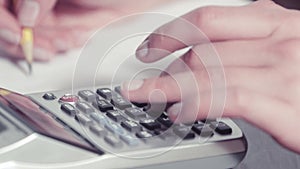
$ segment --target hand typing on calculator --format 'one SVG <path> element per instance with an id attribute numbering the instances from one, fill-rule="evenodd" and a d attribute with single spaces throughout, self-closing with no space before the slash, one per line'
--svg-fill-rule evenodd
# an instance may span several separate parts
<path id="1" fill-rule="evenodd" d="M 189 51 L 173 62 L 160 77 L 130 81 L 123 84 L 123 94 L 129 99 L 136 102 L 149 100 L 153 90 L 159 91 L 167 101 L 176 102 L 167 111 L 171 119 L 183 122 L 207 117 L 209 111 L 212 104 L 211 100 L 216 97 L 209 94 L 215 90 L 226 91 L 226 98 L 224 102 L 224 117 L 240 117 L 259 127 L 270 134 L 282 145 L 296 152 L 300 152 L 300 135 L 295 135 L 290 132 L 299 127 L 300 113 L 299 100 L 300 96 L 299 91 L 299 43 L 300 26 L 299 18 L 300 12 L 296 10 L 288 10 L 268 0 L 261 0 L 245 6 L 237 7 L 206 7 L 197 9 L 157 29 L 141 44 L 136 53 L 138 59 L 146 63 L 157 61 L 178 50 L 187 47 L 191 47 Z M 226 87 L 214 88 L 209 80 L 224 74 L 226 82 Z M 204 64 L 203 62 L 213 58 L 211 50 L 215 50 L 223 66 L 213 63 Z M 199 36 L 187 27 L 182 25 L 183 19 L 199 29 L 205 35 Z M 186 80 L 188 76 L 193 76 L 194 80 Z M 204 39 L 209 38 L 209 43 Z"/>

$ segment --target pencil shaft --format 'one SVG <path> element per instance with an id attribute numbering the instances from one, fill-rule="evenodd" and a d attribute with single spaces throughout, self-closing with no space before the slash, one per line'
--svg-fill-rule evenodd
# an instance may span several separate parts
<path id="1" fill-rule="evenodd" d="M 32 70 L 33 52 L 32 54 L 33 50 L 33 33 L 31 28 L 23 28 L 22 33 L 22 38 L 20 44 L 24 54 L 25 58 L 26 61 L 28 65 L 29 73 L 33 72 L 32 71 Z"/>

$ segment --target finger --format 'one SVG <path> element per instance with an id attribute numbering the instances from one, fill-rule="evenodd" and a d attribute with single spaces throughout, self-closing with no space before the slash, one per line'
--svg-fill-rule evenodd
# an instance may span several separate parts
<path id="1" fill-rule="evenodd" d="M 199 110 L 195 112 L 195 108 L 194 104 L 199 104 L 194 102 L 182 103 L 178 103 L 169 108 L 168 112 L 171 119 L 176 122 L 190 122 L 196 119 L 203 119 L 208 117 L 208 116 L 216 118 L 223 117 L 237 117 L 242 118 L 257 126 L 265 131 L 269 133 L 282 144 L 291 149 L 298 151 L 300 151 L 298 144 L 299 144 L 300 138 L 299 136 L 290 135 L 287 131 L 289 131 L 299 127 L 298 121 L 299 119 L 299 115 L 290 105 L 275 98 L 266 96 L 266 95 L 258 93 L 254 91 L 235 88 L 230 88 L 226 91 L 227 93 L 226 100 L 223 105 L 224 107 L 224 113 L 219 114 L 220 116 L 209 115 L 211 102 L 211 98 L 210 93 L 203 93 L 201 98 L 202 98 L 199 106 Z M 219 110 L 221 110 L 223 106 L 219 106 Z"/>
<path id="2" fill-rule="evenodd" d="M 33 57 L 35 61 L 45 61 L 45 62 L 50 60 L 54 57 L 56 52 L 56 48 L 53 46 L 52 41 L 53 37 L 49 38 L 49 36 L 48 31 L 42 30 L 37 30 L 34 32 L 35 36 L 33 52 Z"/>
<path id="3" fill-rule="evenodd" d="M 168 102 L 176 102 L 186 100 L 192 98 L 196 100 L 197 97 L 201 97 L 202 92 L 210 91 L 213 95 L 216 90 L 224 89 L 228 87 L 236 88 L 237 87 L 258 92 L 259 93 L 287 101 L 290 101 L 290 97 L 277 92 L 286 85 L 285 79 L 277 78 L 277 73 L 273 70 L 269 68 L 256 68 L 248 67 L 244 68 L 238 67 L 225 67 L 223 72 L 218 68 L 210 68 L 201 70 L 187 71 L 175 74 L 168 73 L 168 75 L 159 77 L 123 83 L 122 88 L 122 94 L 130 100 L 137 102 L 148 102 L 154 99 L 150 99 L 152 91 L 160 91 L 165 97 Z M 214 97 L 220 97 L 219 95 Z"/>
<path id="4" fill-rule="evenodd" d="M 36 29 L 35 33 L 37 37 L 38 36 L 41 36 L 48 41 L 49 45 L 52 46 L 53 50 L 57 53 L 65 52 L 71 49 L 79 47 L 82 47 L 85 42 L 87 41 L 88 37 L 86 32 L 88 32 L 85 30 L 77 29 L 61 28 L 52 29 L 50 28 L 44 28 L 42 29 Z"/>
<path id="5" fill-rule="evenodd" d="M 146 39 L 138 48 L 136 54 L 138 59 L 144 62 L 152 62 L 160 59 L 168 54 L 185 47 L 201 43 L 208 43 L 211 41 L 219 41 L 237 39 L 245 39 L 260 38 L 270 36 L 275 29 L 280 25 L 282 18 L 284 18 L 283 12 L 278 11 L 282 9 L 274 3 L 268 0 L 262 0 L 247 6 L 237 7 L 206 7 L 195 10 L 159 28 Z"/>
<path id="6" fill-rule="evenodd" d="M 33 27 L 41 21 L 46 15 L 50 13 L 54 6 L 56 2 L 56 0 L 19 0 L 21 1 L 16 1 L 15 6 L 15 8 L 16 14 L 21 25 L 24 26 Z"/>
<path id="7" fill-rule="evenodd" d="M 200 70 L 205 69 L 211 67 L 222 67 L 220 66 L 229 67 L 258 67 L 256 68 L 271 66 L 278 61 L 279 58 L 266 50 L 271 40 L 269 39 L 260 39 L 256 40 L 236 40 L 219 42 L 215 42 L 211 44 L 204 44 L 196 45 L 183 55 L 179 58 L 175 60 L 167 67 L 165 71 L 173 74 L 186 71 L 188 66 L 192 70 Z M 268 43 L 265 42 L 268 41 Z"/>
<path id="8" fill-rule="evenodd" d="M 19 26 L 17 21 L 14 17 L 7 9 L 3 1 L 1 1 L 0 8 L 0 14 L 1 18 L 0 23 L 0 41 L 4 42 L 9 44 L 16 45 L 19 43 L 20 39 L 20 26 Z"/>
<path id="9" fill-rule="evenodd" d="M 55 50 L 54 50 L 52 45 L 48 42 L 50 41 L 40 36 L 36 36 L 35 38 L 33 52 L 33 59 L 36 61 L 40 61 L 45 62 L 50 60 L 55 54 Z M 13 45 L 6 43 L 4 43 L 0 41 L 0 48 L 5 52 L 8 57 L 16 59 L 24 59 L 24 57 L 23 52 L 19 46 Z"/>
<path id="10" fill-rule="evenodd" d="M 60 3 L 56 6 L 55 11 L 55 22 L 52 21 L 54 20 L 49 20 L 49 25 L 52 26 L 61 28 L 63 27 L 67 28 L 71 28 L 71 29 L 75 27 L 77 28 L 90 30 L 93 29 L 97 29 L 107 23 L 114 19 L 115 19 L 121 15 L 122 14 L 114 10 L 104 8 L 102 9 L 88 9 L 79 7 L 72 5 L 60 4 Z"/>

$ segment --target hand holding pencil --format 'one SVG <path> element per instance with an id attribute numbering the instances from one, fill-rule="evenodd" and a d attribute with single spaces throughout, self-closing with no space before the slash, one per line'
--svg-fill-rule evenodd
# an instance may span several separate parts
<path id="1" fill-rule="evenodd" d="M 65 52 L 71 49 L 82 47 L 88 38 L 90 33 L 117 18 L 134 12 L 140 12 L 149 7 L 160 3 L 160 0 L 154 0 L 146 3 L 139 0 L 130 0 L 120 4 L 118 0 L 0 0 L 0 47 L 1 53 L 5 52 L 7 58 L 15 60 L 15 59 L 24 60 L 26 59 L 30 66 L 32 61 L 41 61 L 45 62 L 50 60 L 59 53 Z M 21 45 L 24 46 L 22 50 Z"/>

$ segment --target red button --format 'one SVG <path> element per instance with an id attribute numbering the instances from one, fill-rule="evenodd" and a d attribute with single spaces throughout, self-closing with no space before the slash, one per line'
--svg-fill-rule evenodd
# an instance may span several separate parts
<path id="1" fill-rule="evenodd" d="M 60 98 L 59 101 L 63 102 L 74 103 L 78 101 L 79 99 L 79 97 L 75 95 L 70 94 L 66 94 Z"/>

